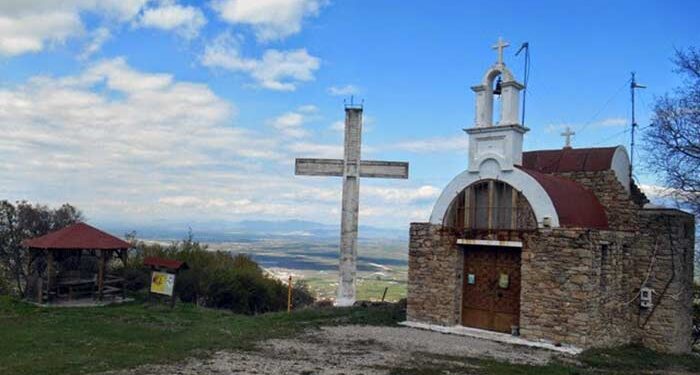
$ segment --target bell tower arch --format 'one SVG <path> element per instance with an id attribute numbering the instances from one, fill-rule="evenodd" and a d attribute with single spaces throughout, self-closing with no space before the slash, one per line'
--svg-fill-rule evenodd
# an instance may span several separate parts
<path id="1" fill-rule="evenodd" d="M 498 55 L 497 62 L 488 69 L 482 80 L 482 84 L 470 87 L 476 94 L 476 128 L 507 125 L 521 125 L 518 120 L 520 111 L 519 105 L 520 101 L 520 91 L 524 89 L 524 85 L 516 81 L 513 75 L 506 66 L 503 60 L 503 49 L 510 45 L 500 38 L 492 48 L 498 51 Z M 502 100 L 502 104 L 500 110 L 499 122 L 494 125 L 494 82 L 499 79 L 498 84 Z"/>

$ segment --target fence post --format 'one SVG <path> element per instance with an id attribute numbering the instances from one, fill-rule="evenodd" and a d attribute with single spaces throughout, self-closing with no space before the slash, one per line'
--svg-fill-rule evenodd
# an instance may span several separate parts
<path id="1" fill-rule="evenodd" d="M 288 295 L 287 312 L 289 313 L 291 312 L 292 304 L 292 276 L 290 275 L 288 279 Z"/>

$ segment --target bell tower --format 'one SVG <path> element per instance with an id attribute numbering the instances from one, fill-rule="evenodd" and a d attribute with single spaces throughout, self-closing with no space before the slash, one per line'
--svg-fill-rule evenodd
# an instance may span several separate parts
<path id="1" fill-rule="evenodd" d="M 510 45 L 499 37 L 498 41 L 492 48 L 497 50 L 497 62 L 489 68 L 483 78 L 482 83 L 471 88 L 476 93 L 476 115 L 474 128 L 464 129 L 469 135 L 469 162 L 468 171 L 473 172 L 478 172 L 485 161 L 492 160 L 496 161 L 501 171 L 508 171 L 513 169 L 513 165 L 520 165 L 522 161 L 522 146 L 523 136 L 529 129 L 519 123 L 520 104 L 520 91 L 526 87 L 516 80 L 505 64 L 503 58 L 503 50 Z M 498 123 L 494 125 L 494 95 L 500 95 L 501 99 L 500 114 Z"/>

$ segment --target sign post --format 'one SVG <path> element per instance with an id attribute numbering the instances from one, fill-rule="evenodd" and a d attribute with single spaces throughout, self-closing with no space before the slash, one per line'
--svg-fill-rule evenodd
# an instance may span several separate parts
<path id="1" fill-rule="evenodd" d="M 150 303 L 152 295 L 161 295 L 170 297 L 170 307 L 173 309 L 176 301 L 176 290 L 175 288 L 177 275 L 180 270 L 189 268 L 186 263 L 170 259 L 154 257 L 148 257 L 144 259 L 144 265 L 150 266 L 151 270 L 151 283 L 148 298 Z"/>

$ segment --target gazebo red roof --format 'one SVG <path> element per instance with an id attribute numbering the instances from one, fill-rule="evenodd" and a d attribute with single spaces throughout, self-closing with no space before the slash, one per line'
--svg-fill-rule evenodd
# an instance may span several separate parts
<path id="1" fill-rule="evenodd" d="M 61 250 L 73 250 L 77 249 L 96 250 L 123 250 L 132 247 L 129 243 L 96 228 L 84 223 L 76 223 L 61 229 L 36 238 L 26 240 L 22 242 L 23 246 L 34 249 Z"/>

